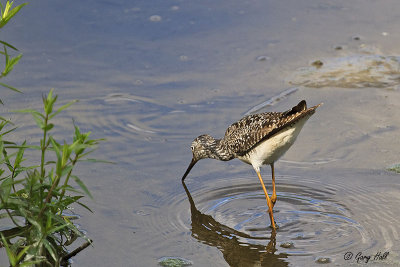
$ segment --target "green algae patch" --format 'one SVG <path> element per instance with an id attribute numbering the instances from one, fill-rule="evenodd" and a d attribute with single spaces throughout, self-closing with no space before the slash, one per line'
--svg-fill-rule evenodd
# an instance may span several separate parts
<path id="1" fill-rule="evenodd" d="M 397 172 L 395 173 L 400 173 L 400 164 L 395 164 L 387 168 L 388 171 Z"/>
<path id="2" fill-rule="evenodd" d="M 160 265 L 166 267 L 180 267 L 189 266 L 193 264 L 193 262 L 189 260 L 179 257 L 163 257 L 158 260 L 159 264 Z"/>

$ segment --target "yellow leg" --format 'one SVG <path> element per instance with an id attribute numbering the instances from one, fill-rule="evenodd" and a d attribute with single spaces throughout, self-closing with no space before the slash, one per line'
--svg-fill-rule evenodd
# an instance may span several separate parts
<path id="1" fill-rule="evenodd" d="M 271 166 L 272 178 L 272 183 L 273 191 L 271 199 L 272 203 L 272 207 L 274 207 L 275 204 L 277 199 L 275 184 L 275 180 L 274 167 L 274 163 L 273 163 L 269 166 Z"/>
<path id="2" fill-rule="evenodd" d="M 271 199 L 270 199 L 265 186 L 260 173 L 259 171 L 256 171 L 259 179 L 263 188 L 264 192 L 266 197 L 267 203 L 269 210 L 268 210 L 271 222 L 271 225 L 273 229 L 276 229 L 275 222 L 273 217 L 273 213 L 272 208 L 273 210 L 273 205 Z"/>

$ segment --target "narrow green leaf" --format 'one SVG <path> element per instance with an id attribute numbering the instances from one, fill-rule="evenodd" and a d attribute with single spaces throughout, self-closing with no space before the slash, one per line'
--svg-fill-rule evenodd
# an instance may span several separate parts
<path id="1" fill-rule="evenodd" d="M 54 90 L 54 88 L 50 89 L 50 90 L 47 96 L 47 102 L 51 102 L 53 98 L 53 95 L 52 97 Z"/>
<path id="2" fill-rule="evenodd" d="M 75 202 L 85 208 L 92 213 L 94 212 L 89 208 L 89 207 L 82 203 L 78 201 L 79 202 Z"/>
<path id="3" fill-rule="evenodd" d="M 4 50 L 5 62 L 7 68 L 7 64 L 9 63 L 9 53 L 8 55 L 6 46 L 3 46 Z"/>
<path id="4" fill-rule="evenodd" d="M 19 167 L 18 170 L 21 171 L 26 171 L 38 168 L 41 166 L 39 165 L 35 165 L 33 166 L 23 167 Z"/>
<path id="5" fill-rule="evenodd" d="M 4 141 L 5 144 L 7 144 L 6 148 L 18 149 L 22 148 L 27 149 L 36 149 L 40 148 L 39 146 L 31 145 L 24 145 L 26 146 L 17 145 L 14 143 Z"/>
<path id="6" fill-rule="evenodd" d="M 37 125 L 40 129 L 44 130 L 45 126 L 44 122 L 41 118 L 41 116 L 39 116 L 35 113 L 31 113 Z"/>
<path id="7" fill-rule="evenodd" d="M 34 114 L 43 118 L 44 120 L 45 116 L 36 110 L 32 109 L 22 109 L 20 110 L 13 110 L 10 112 L 19 113 L 27 113 Z"/>
<path id="8" fill-rule="evenodd" d="M 29 222 L 31 224 L 36 228 L 37 232 L 41 235 L 43 234 L 43 228 L 40 223 L 40 221 L 37 221 L 37 218 L 34 218 L 30 216 L 29 215 L 25 209 L 21 207 L 19 207 L 19 210 L 21 213 Z M 30 210 L 29 212 L 31 212 Z"/>
<path id="9" fill-rule="evenodd" d="M 63 166 L 63 169 L 60 176 L 63 177 L 63 176 L 68 174 L 73 168 L 73 166 L 71 165 L 66 165 L 68 166 Z"/>
<path id="10" fill-rule="evenodd" d="M 15 255 L 11 249 L 10 248 L 7 241 L 3 235 L 4 234 L 0 233 L 3 245 L 6 249 L 6 252 L 10 262 L 11 266 L 15 266 L 17 263 L 17 261 Z"/>
<path id="11" fill-rule="evenodd" d="M 9 198 L 8 200 L 8 204 L 17 206 L 18 208 L 27 207 L 28 207 L 27 202 L 24 200 L 19 199 L 21 198 Z M 23 214 L 22 213 L 20 209 L 19 212 L 21 212 L 21 214 Z M 23 216 L 25 216 L 25 215 L 21 215 Z"/>
<path id="12" fill-rule="evenodd" d="M 13 49 L 17 51 L 19 50 L 10 44 L 6 42 L 0 40 L 0 43 Z"/>
<path id="13" fill-rule="evenodd" d="M 102 160 L 90 158 L 91 159 L 87 159 L 79 160 L 81 162 L 89 162 L 100 163 L 115 164 L 116 164 L 115 162 L 104 160 Z"/>
<path id="14" fill-rule="evenodd" d="M 69 148 L 68 144 L 64 143 L 63 148 L 62 156 L 62 160 L 61 164 L 63 168 L 66 165 L 71 152 Z"/>
<path id="15" fill-rule="evenodd" d="M 72 175 L 71 176 L 83 191 L 92 199 L 93 199 L 93 197 L 86 186 L 80 179 L 78 176 Z"/>
<path id="16" fill-rule="evenodd" d="M 50 179 L 52 184 L 55 180 L 56 175 L 54 175 L 54 168 L 51 168 L 51 169 L 48 176 Z"/>
<path id="17" fill-rule="evenodd" d="M 49 140 L 51 141 L 52 147 L 53 148 L 55 152 L 57 157 L 56 168 L 56 175 L 59 179 L 61 178 L 63 166 L 62 165 L 62 155 L 60 149 L 60 144 L 57 143 L 52 136 L 49 136 Z"/>
<path id="18" fill-rule="evenodd" d="M 79 137 L 81 135 L 79 127 L 76 125 L 74 120 L 73 119 L 73 123 L 75 130 L 75 137 Z"/>
<path id="19" fill-rule="evenodd" d="M 55 261 L 57 261 L 56 251 L 54 247 L 47 239 L 43 239 L 42 241 L 46 249 L 54 260 Z"/>
<path id="20" fill-rule="evenodd" d="M 74 151 L 76 152 L 77 150 L 82 148 L 82 146 L 80 144 L 80 140 L 74 140 L 73 144 L 70 145 L 69 148 L 71 151 L 71 152 Z"/>
<path id="21" fill-rule="evenodd" d="M 24 141 L 22 145 L 18 151 L 17 155 L 14 162 L 14 169 L 18 168 L 19 167 L 21 162 L 22 162 L 25 149 L 24 146 L 26 145 L 26 141 Z"/>
<path id="22" fill-rule="evenodd" d="M 60 144 L 58 144 L 52 136 L 49 136 L 49 140 L 51 141 L 52 147 L 56 153 L 56 154 L 58 161 L 61 161 L 62 157 L 61 156 L 60 148 Z"/>
<path id="23" fill-rule="evenodd" d="M 0 85 L 7 88 L 19 93 L 21 93 L 23 92 L 19 90 L 14 87 L 11 86 L 4 83 L 1 83 L 0 81 Z"/>
<path id="24" fill-rule="evenodd" d="M 17 14 L 23 6 L 24 6 L 29 3 L 24 3 L 12 9 L 10 9 L 12 5 L 7 2 L 6 7 L 2 11 L 2 15 L 0 21 L 0 28 L 5 26 L 9 21 L 9 20 Z"/>
<path id="25" fill-rule="evenodd" d="M 19 12 L 22 7 L 28 4 L 29 3 L 23 3 L 10 10 L 8 16 L 12 18 L 14 16 Z"/>
<path id="26" fill-rule="evenodd" d="M 3 147 L 2 154 L 3 152 L 4 161 L 10 172 L 14 171 L 13 170 L 12 166 L 10 162 L 9 157 L 6 150 Z"/>
<path id="27" fill-rule="evenodd" d="M 46 233 L 50 227 L 51 229 L 51 226 L 52 220 L 50 216 L 47 217 L 46 226 Z"/>
<path id="28" fill-rule="evenodd" d="M 84 161 L 86 160 L 81 160 L 81 158 L 83 158 L 92 153 L 96 150 L 93 149 L 89 151 L 82 154 L 78 154 L 80 153 L 78 152 L 82 152 L 84 151 L 79 151 L 75 153 L 80 155 L 78 157 L 78 161 Z"/>
<path id="29" fill-rule="evenodd" d="M 1 133 L 0 136 L 3 136 L 15 130 L 16 129 L 18 128 L 16 127 L 13 128 L 7 131 Z"/>
<path id="30" fill-rule="evenodd" d="M 19 55 L 13 58 L 9 58 L 11 57 L 7 56 L 6 64 L 5 68 L 2 73 L 3 76 L 7 76 L 12 70 L 17 63 L 18 63 L 22 56 L 22 54 Z"/>
<path id="31" fill-rule="evenodd" d="M 80 194 L 84 194 L 82 191 L 68 185 L 66 186 L 64 186 L 64 185 L 59 188 L 61 189 L 65 189 L 65 191 L 74 192 L 72 193 Z"/>
<path id="32" fill-rule="evenodd" d="M 62 111 L 70 106 L 75 103 L 79 101 L 78 100 L 74 100 L 66 104 L 61 107 L 55 112 L 51 115 L 50 114 L 49 119 L 51 119 Z"/>
<path id="33" fill-rule="evenodd" d="M 64 225 L 60 225 L 56 227 L 50 229 L 47 233 L 50 234 L 56 233 L 65 228 L 68 227 L 68 224 L 62 224 Z"/>
<path id="34" fill-rule="evenodd" d="M 50 131 L 54 126 L 54 124 L 50 123 L 45 127 L 44 127 L 46 131 Z"/>
<path id="35" fill-rule="evenodd" d="M 30 249 L 30 246 L 27 246 L 25 247 L 18 253 L 17 258 L 18 263 L 23 257 L 24 257 L 26 252 Z"/>
<path id="36" fill-rule="evenodd" d="M 54 104 L 55 103 L 57 99 L 57 94 L 54 98 L 53 95 L 53 93 L 54 89 L 51 89 L 49 93 L 48 94 L 46 99 L 44 99 L 44 110 L 47 115 L 50 115 L 52 112 Z"/>
<path id="37" fill-rule="evenodd" d="M 1 184 L 0 187 L 0 191 L 2 198 L 2 200 L 6 203 L 10 194 L 13 183 L 13 179 L 11 177 L 7 177 Z"/>
<path id="38" fill-rule="evenodd" d="M 6 7 L 5 7 L 3 12 L 2 13 L 2 18 L 4 18 L 8 16 L 8 13 L 10 9 L 12 6 L 13 2 L 10 3 L 8 0 L 6 3 Z"/>

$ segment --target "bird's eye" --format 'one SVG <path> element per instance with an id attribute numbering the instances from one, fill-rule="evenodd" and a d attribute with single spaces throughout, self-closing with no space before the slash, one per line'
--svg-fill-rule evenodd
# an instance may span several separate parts
<path id="1" fill-rule="evenodd" d="M 193 151 L 194 150 L 194 146 L 191 146 L 191 150 Z"/>

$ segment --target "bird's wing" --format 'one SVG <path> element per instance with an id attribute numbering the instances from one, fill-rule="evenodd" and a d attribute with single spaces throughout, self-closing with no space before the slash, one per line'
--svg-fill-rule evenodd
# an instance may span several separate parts
<path id="1" fill-rule="evenodd" d="M 311 116 L 319 105 L 313 107 L 307 110 L 306 102 L 304 100 L 288 111 L 282 112 L 270 112 L 251 115 L 245 117 L 230 126 L 225 133 L 224 141 L 228 149 L 235 154 L 240 156 L 245 154 L 261 141 L 270 137 L 281 130 L 305 116 Z"/>
<path id="2" fill-rule="evenodd" d="M 279 112 L 269 112 L 265 113 L 250 115 L 245 117 L 228 127 L 224 139 L 225 143 L 231 152 L 237 155 L 243 155 L 253 147 L 265 137 L 278 127 L 278 122 L 283 118 L 283 113 Z"/>

